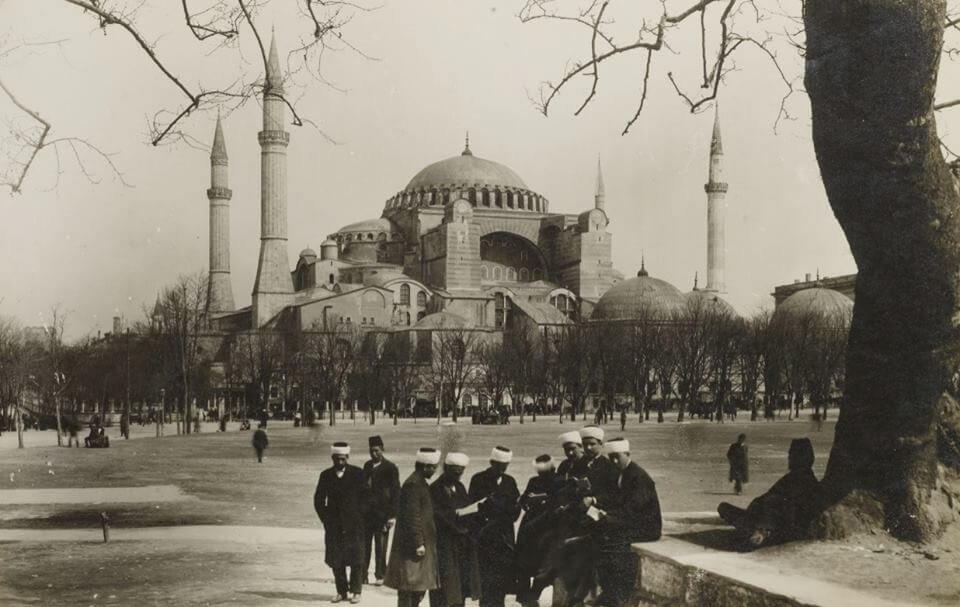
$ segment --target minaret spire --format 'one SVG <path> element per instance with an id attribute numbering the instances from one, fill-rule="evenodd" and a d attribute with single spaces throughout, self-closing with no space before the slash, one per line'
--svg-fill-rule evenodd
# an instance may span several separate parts
<path id="1" fill-rule="evenodd" d="M 206 191 L 209 202 L 209 262 L 206 310 L 207 314 L 233 311 L 235 307 L 230 274 L 230 237 L 229 205 L 232 195 L 228 181 L 228 157 L 223 132 L 221 118 L 218 114 L 210 157 L 211 173 L 210 188 Z"/>
<path id="2" fill-rule="evenodd" d="M 595 208 L 600 210 L 605 211 L 605 189 L 602 172 L 600 158 L 598 154 L 597 165 L 597 169 L 595 193 Z"/>
<path id="3" fill-rule="evenodd" d="M 258 135 L 261 152 L 261 240 L 257 274 L 252 296 L 252 324 L 254 329 L 264 326 L 293 301 L 293 285 L 288 261 L 287 240 L 287 176 L 286 151 L 289 141 L 289 134 L 284 130 L 286 109 L 283 97 L 283 79 L 274 35 L 271 40 L 263 102 L 263 129 Z"/>
<path id="4" fill-rule="evenodd" d="M 716 110 L 711 140 L 708 180 L 704 187 L 707 195 L 707 284 L 704 290 L 725 293 L 725 196 L 728 189 L 728 184 L 722 181 L 722 163 L 723 151 L 719 120 L 719 114 Z"/>

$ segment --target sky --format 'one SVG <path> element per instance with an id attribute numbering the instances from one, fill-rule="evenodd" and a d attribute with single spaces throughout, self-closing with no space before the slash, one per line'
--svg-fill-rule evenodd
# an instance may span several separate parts
<path id="1" fill-rule="evenodd" d="M 549 198 L 552 212 L 578 213 L 592 206 L 597 157 L 602 161 L 615 267 L 629 277 L 635 275 L 644 257 L 648 271 L 687 292 L 706 271 L 706 176 L 714 108 L 692 115 L 671 89 L 665 73 L 695 74 L 699 50 L 695 36 L 680 37 L 674 51 L 655 58 L 646 108 L 628 136 L 619 134 L 638 103 L 643 57 L 629 55 L 604 68 L 596 98 L 579 116 L 572 115 L 590 86 L 583 78 L 562 94 L 548 117 L 538 112 L 531 101 L 541 81 L 558 77 L 569 60 L 586 56 L 590 37 L 568 24 L 553 22 L 520 23 L 517 1 L 385 1 L 379 10 L 358 15 L 343 33 L 371 59 L 346 50 L 327 55 L 325 76 L 335 87 L 309 81 L 296 92 L 301 113 L 316 121 L 332 142 L 311 127 L 290 127 L 288 204 L 290 261 L 347 223 L 380 216 L 384 202 L 429 163 L 460 153 L 468 130 L 473 154 L 511 166 L 532 189 Z M 55 304 L 67 313 L 67 335 L 73 338 L 110 330 L 113 315 L 138 320 L 164 285 L 207 266 L 209 151 L 184 145 L 148 146 L 147 120 L 159 108 L 176 106 L 183 99 L 119 30 L 104 35 L 88 17 L 58 1 L 0 0 L 0 23 L 9 24 L 0 44 L 59 39 L 60 45 L 31 47 L 0 60 L 0 77 L 54 125 L 54 135 L 82 137 L 111 154 L 127 185 L 115 178 L 93 154 L 80 155 L 99 182 L 91 184 L 66 147 L 59 160 L 49 151 L 40 154 L 21 194 L 0 197 L 0 314 L 19 318 L 26 325 L 42 324 Z M 744 55 L 721 89 L 719 105 L 726 182 L 727 299 L 745 315 L 772 304 L 772 288 L 812 272 L 831 277 L 856 271 L 848 246 L 826 200 L 810 137 L 809 102 L 801 91 L 787 102 L 793 119 L 775 124 L 784 89 L 770 63 L 755 53 Z M 259 105 L 253 102 L 223 117 L 230 164 L 232 280 L 237 306 L 249 304 L 259 248 Z M 187 37 L 178 21 L 179 2 L 148 3 L 138 20 L 160 55 L 192 85 L 208 78 L 235 78 L 236 62 Z M 305 27 L 295 14 L 277 11 L 257 17 L 262 29 L 274 28 L 282 56 L 294 46 Z M 212 139 L 216 112 L 207 112 L 190 118 L 189 133 L 208 145 Z M 802 66 L 794 51 L 780 44 L 783 66 L 796 75 Z M 258 69 L 248 33 L 240 34 L 248 71 Z M 0 100 L 0 119 L 16 119 L 16 109 Z M 628 35 L 634 25 L 627 15 L 615 25 Z"/>

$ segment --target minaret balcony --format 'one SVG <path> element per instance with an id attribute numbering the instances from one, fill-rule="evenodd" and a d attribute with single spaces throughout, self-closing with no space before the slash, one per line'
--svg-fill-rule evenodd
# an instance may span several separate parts
<path id="1" fill-rule="evenodd" d="M 728 184 L 724 182 L 710 182 L 704 185 L 705 193 L 726 193 L 728 190 Z"/>
<path id="2" fill-rule="evenodd" d="M 232 190 L 228 188 L 222 187 L 212 187 L 207 189 L 207 195 L 208 199 L 226 199 L 228 200 L 232 198 Z"/>
<path id="3" fill-rule="evenodd" d="M 280 130 L 268 130 L 258 132 L 258 140 L 261 146 L 271 144 L 280 144 L 285 146 L 289 144 L 290 135 L 288 132 Z"/>

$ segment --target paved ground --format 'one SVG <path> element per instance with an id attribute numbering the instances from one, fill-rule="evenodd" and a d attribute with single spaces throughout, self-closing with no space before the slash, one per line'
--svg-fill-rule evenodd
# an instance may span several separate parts
<path id="1" fill-rule="evenodd" d="M 501 427 L 464 425 L 440 430 L 434 421 L 368 424 L 344 420 L 318 431 L 271 422 L 266 462 L 256 464 L 248 432 L 206 433 L 153 439 L 153 431 L 134 432 L 133 440 L 111 439 L 111 449 L 70 449 L 39 446 L 21 450 L 0 447 L 0 604 L 74 605 L 102 604 L 187 604 L 300 605 L 326 600 L 333 592 L 329 570 L 322 563 L 321 530 L 311 503 L 318 472 L 329 465 L 329 442 L 345 439 L 354 445 L 353 463 L 363 463 L 367 436 L 378 433 L 404 477 L 410 472 L 416 447 L 441 443 L 456 443 L 472 457 L 466 477 L 482 469 L 493 444 L 512 446 L 516 459 L 510 470 L 522 485 L 533 472 L 530 460 L 544 451 L 559 456 L 558 434 L 581 425 L 541 420 Z M 721 499 L 744 506 L 786 471 L 786 448 L 793 437 L 811 436 L 818 456 L 815 470 L 821 475 L 834 431 L 830 421 L 819 432 L 809 421 L 638 424 L 634 417 L 623 434 L 632 441 L 636 458 L 654 477 L 664 511 L 680 520 L 711 516 Z M 750 449 L 751 481 L 743 496 L 733 496 L 726 480 L 725 449 L 739 432 L 747 432 Z M 364 605 L 395 605 L 393 595 L 385 589 L 370 588 L 364 592 Z M 104 510 L 112 521 L 111 542 L 103 545 L 98 516 Z M 49 433 L 27 433 L 28 445 L 49 443 Z M 618 427 L 610 423 L 607 436 L 620 435 Z M 941 561 L 937 574 L 951 574 Z"/>

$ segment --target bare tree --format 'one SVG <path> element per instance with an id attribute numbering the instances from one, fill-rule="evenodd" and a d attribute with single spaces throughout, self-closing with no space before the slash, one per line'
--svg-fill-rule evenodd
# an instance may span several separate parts
<path id="1" fill-rule="evenodd" d="M 668 329 L 670 337 L 670 347 L 674 350 L 676 360 L 675 373 L 680 396 L 677 421 L 681 423 L 684 419 L 686 407 L 694 403 L 699 397 L 700 391 L 707 383 L 710 359 L 710 339 L 716 320 L 716 316 L 709 303 L 701 298 L 691 298 L 686 301 L 686 305 L 672 314 Z"/>
<path id="2" fill-rule="evenodd" d="M 162 319 L 160 333 L 167 360 L 173 364 L 182 403 L 182 414 L 184 418 L 184 433 L 190 433 L 190 421 L 193 416 L 191 400 L 195 382 L 199 384 L 200 376 L 204 369 L 201 344 L 201 338 L 205 329 L 205 316 L 207 285 L 205 273 L 200 272 L 195 274 L 180 276 L 173 285 L 164 289 L 161 299 Z"/>
<path id="3" fill-rule="evenodd" d="M 395 426 L 398 422 L 400 406 L 405 407 L 416 392 L 421 380 L 420 366 L 415 359 L 411 344 L 409 331 L 392 335 L 387 341 L 385 348 L 385 357 L 387 361 L 387 379 L 389 399 Z"/>
<path id="4" fill-rule="evenodd" d="M 136 53 L 143 58 L 145 80 L 159 80 L 178 92 L 182 101 L 174 106 L 153 108 L 147 127 L 150 145 L 181 142 L 200 147 L 184 126 L 192 115 L 215 108 L 233 111 L 266 92 L 271 82 L 263 76 L 268 68 L 268 43 L 257 18 L 278 2 L 271 0 L 214 0 L 204 3 L 182 0 L 179 26 L 195 41 L 192 48 L 177 47 L 177 52 L 194 52 L 197 57 L 228 56 L 238 67 L 233 73 L 202 77 L 168 59 L 173 51 L 162 43 L 170 32 L 161 30 L 162 22 L 145 16 L 153 9 L 168 3 L 155 0 L 106 2 L 99 0 L 58 0 L 35 10 L 48 12 L 80 12 L 107 36 L 115 39 L 118 52 Z M 18 93 L 21 84 L 0 78 L 0 91 L 22 115 L 7 123 L 8 134 L 1 138 L 7 144 L 0 147 L 0 184 L 19 194 L 34 165 L 43 154 L 51 155 L 60 170 L 62 161 L 72 157 L 82 174 L 95 183 L 100 180 L 97 164 L 123 181 L 123 174 L 110 154 L 103 151 L 88 134 L 70 135 L 83 129 L 80 125 L 56 124 L 41 116 L 39 101 Z M 348 37 L 347 26 L 358 13 L 373 10 L 354 0 L 304 0 L 296 2 L 301 15 L 297 23 L 299 44 L 287 56 L 288 77 L 283 91 L 268 91 L 281 96 L 291 111 L 294 126 L 309 125 L 326 138 L 331 138 L 317 126 L 319 121 L 300 114 L 297 100 L 309 82 L 333 86 L 324 76 L 324 58 L 335 51 L 351 51 L 369 59 Z M 13 29 L 0 33 L 0 60 L 26 62 L 38 46 L 63 46 L 67 41 L 21 41 Z M 262 69 L 246 70 L 244 53 L 254 49 Z"/>
<path id="5" fill-rule="evenodd" d="M 591 338 L 592 326 L 584 324 L 577 324 L 571 326 L 564 331 L 557 358 L 566 393 L 571 403 L 570 420 L 574 421 L 578 413 L 585 413 L 585 400 L 596 372 L 597 363 L 591 347 Z M 562 409 L 560 416 L 562 422 Z"/>
<path id="6" fill-rule="evenodd" d="M 765 334 L 769 325 L 771 315 L 767 312 L 761 312 L 747 319 L 741 320 L 741 337 L 737 351 L 736 375 L 738 388 L 741 398 L 749 403 L 751 414 L 751 421 L 757 421 L 757 397 L 762 377 Z"/>
<path id="7" fill-rule="evenodd" d="M 479 363 L 477 351 L 481 342 L 481 333 L 467 328 L 442 325 L 432 333 L 431 380 L 433 392 L 437 397 L 437 418 L 439 423 L 445 404 L 451 409 L 453 421 L 457 421 L 459 402 L 465 388 L 473 382 Z"/>
<path id="8" fill-rule="evenodd" d="M 478 365 L 476 387 L 479 392 L 487 397 L 490 406 L 497 410 L 502 404 L 504 395 L 509 387 L 511 367 L 511 357 L 502 340 L 491 340 L 479 345 L 477 352 Z"/>
<path id="9" fill-rule="evenodd" d="M 722 422 L 726 411 L 738 405 L 729 402 L 733 386 L 733 378 L 738 360 L 738 355 L 743 345 L 743 324 L 731 311 L 718 307 L 713 310 L 714 318 L 712 319 L 708 345 L 709 351 L 709 385 L 714 401 L 714 413 L 716 422 Z"/>
<path id="10" fill-rule="evenodd" d="M 230 355 L 237 373 L 244 383 L 253 389 L 257 411 L 267 409 L 272 388 L 280 383 L 285 359 L 285 335 L 279 332 L 261 330 L 241 333 L 231 336 L 232 344 Z"/>

